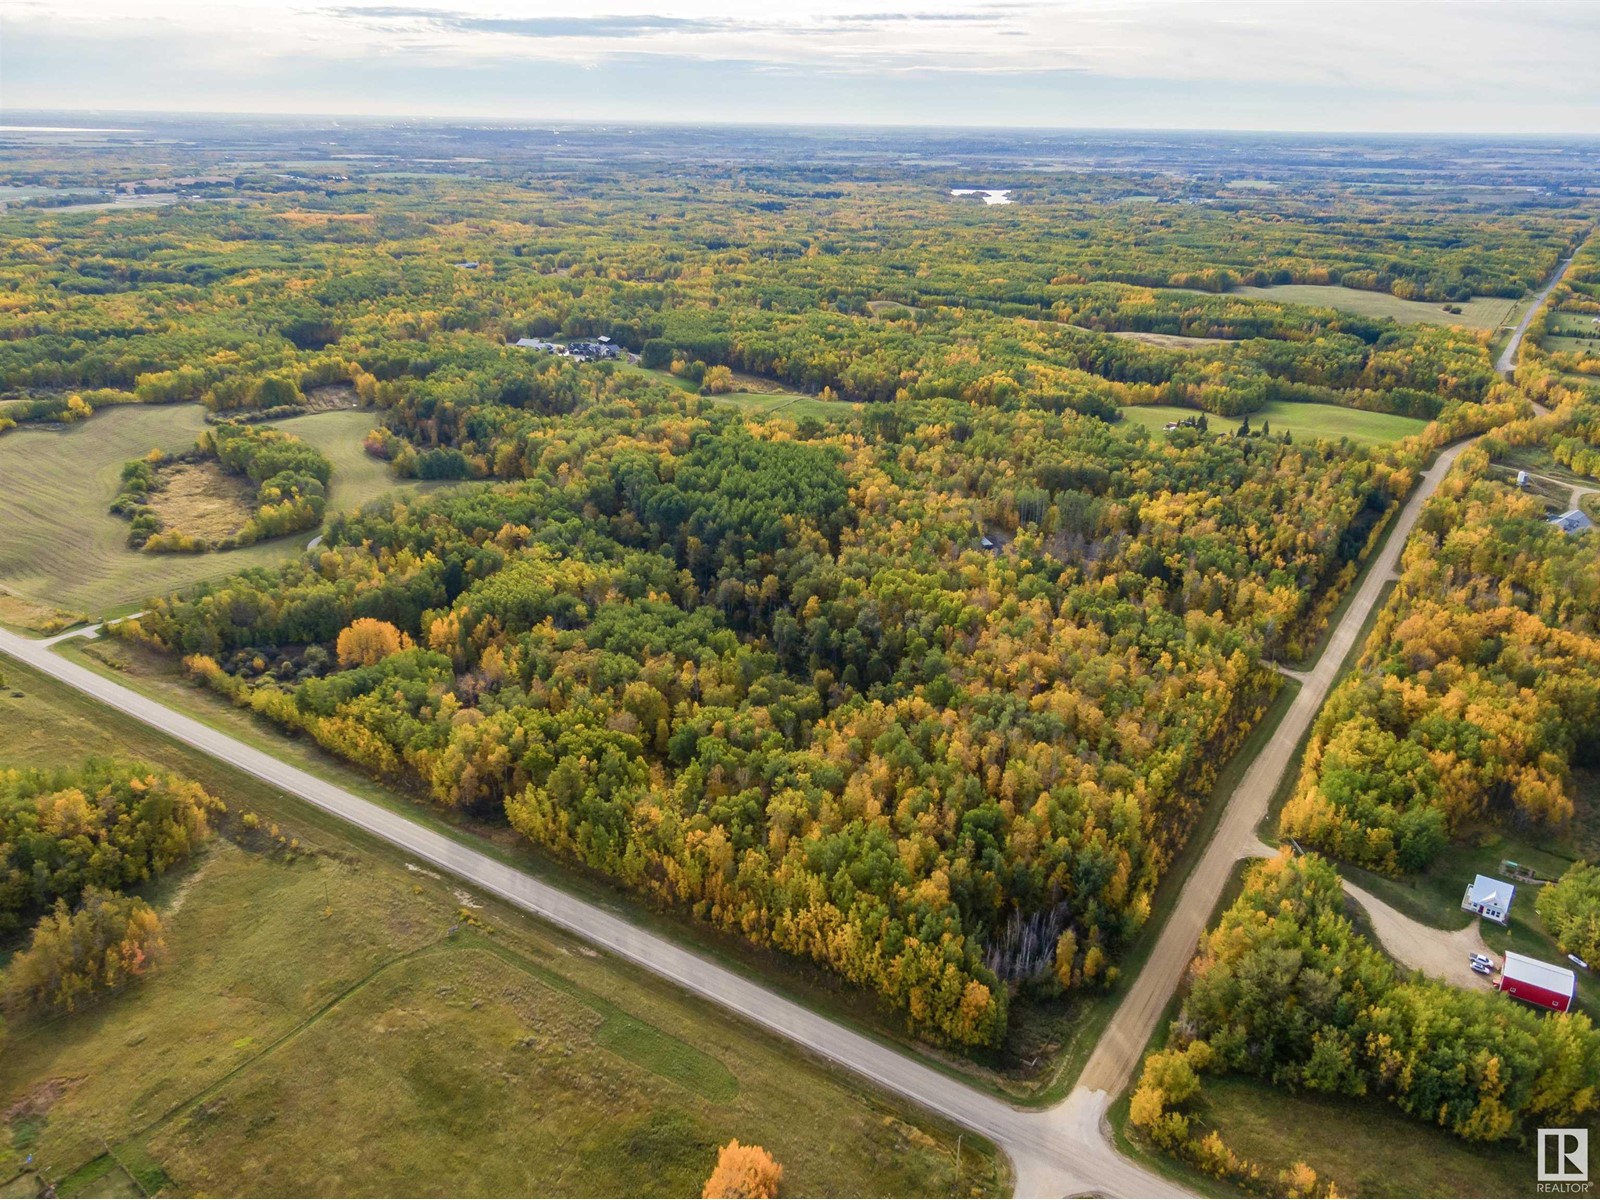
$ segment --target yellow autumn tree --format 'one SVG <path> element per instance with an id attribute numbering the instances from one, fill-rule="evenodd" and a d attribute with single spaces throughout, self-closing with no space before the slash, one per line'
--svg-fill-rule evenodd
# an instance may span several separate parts
<path id="1" fill-rule="evenodd" d="M 388 622 L 370 618 L 358 618 L 338 634 L 336 646 L 338 661 L 343 667 L 370 666 L 393 654 L 410 647 L 411 641 L 407 635 Z"/>
<path id="2" fill-rule="evenodd" d="M 735 1139 L 720 1149 L 716 1166 L 706 1184 L 702 1195 L 705 1200 L 716 1198 L 771 1198 L 777 1196 L 783 1169 L 764 1148 L 754 1145 L 742 1145 Z"/>
<path id="3" fill-rule="evenodd" d="M 78 909 L 71 910 L 63 898 L 36 926 L 29 947 L 13 956 L 0 993 L 9 1012 L 52 1009 L 72 1011 L 100 993 L 111 991 L 148 972 L 166 951 L 160 921 L 154 910 L 143 900 L 95 887 L 85 888 Z"/>

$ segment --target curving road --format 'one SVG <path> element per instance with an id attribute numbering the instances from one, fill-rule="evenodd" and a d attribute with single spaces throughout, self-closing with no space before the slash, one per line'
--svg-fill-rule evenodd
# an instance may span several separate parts
<path id="1" fill-rule="evenodd" d="M 1474 955 L 1491 953 L 1491 948 L 1482 939 L 1479 919 L 1474 919 L 1459 929 L 1447 930 L 1425 924 L 1410 917 L 1346 877 L 1343 881 L 1343 890 L 1365 913 L 1378 943 L 1401 966 L 1457 986 L 1480 986 L 1486 977 L 1471 971 L 1470 960 Z M 1281 848 L 1262 841 L 1257 848 L 1255 857 L 1273 857 Z"/>
<path id="2" fill-rule="evenodd" d="M 630 922 L 475 850 L 470 845 L 381 807 L 53 653 L 50 643 L 0 630 L 0 651 L 171 737 L 362 829 L 421 859 L 721 1006 L 902 1097 L 987 1136 L 1011 1158 L 1018 1196 L 1102 1195 L 1145 1197 L 1185 1196 L 1176 1185 L 1117 1153 L 1104 1118 L 1109 1102 L 1130 1081 L 1142 1051 L 1189 963 L 1200 935 L 1239 858 L 1258 853 L 1256 832 L 1297 745 L 1336 678 L 1342 662 L 1399 561 L 1401 549 L 1424 504 L 1467 443 L 1443 451 L 1397 516 L 1394 528 L 1314 667 L 1304 674 L 1295 702 L 1232 796 L 1216 834 L 1186 883 L 1148 961 L 1109 1024 L 1073 1093 L 1050 1110 L 1018 1109 L 893 1047 L 855 1032 Z"/>

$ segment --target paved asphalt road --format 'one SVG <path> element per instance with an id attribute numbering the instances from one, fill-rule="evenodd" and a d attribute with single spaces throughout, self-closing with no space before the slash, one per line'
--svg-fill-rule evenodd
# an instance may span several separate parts
<path id="1" fill-rule="evenodd" d="M 1206 852 L 1192 873 L 1146 964 L 1109 1024 L 1072 1095 L 1049 1110 L 1021 1110 L 918 1061 L 894 1047 L 854 1032 L 717 964 L 440 833 L 311 775 L 52 652 L 47 643 L 0 630 L 0 651 L 166 734 L 379 837 L 401 849 L 725 1008 L 905 1098 L 989 1137 L 1009 1156 L 1015 1169 L 1018 1196 L 1105 1195 L 1148 1198 L 1185 1195 L 1176 1185 L 1121 1156 L 1112 1145 L 1105 1119 L 1106 1108 L 1132 1076 L 1140 1055 L 1193 955 L 1200 935 L 1238 859 L 1257 853 L 1256 830 L 1299 742 L 1336 678 L 1340 666 L 1393 571 L 1420 510 L 1467 442 L 1443 452 L 1401 511 L 1391 534 L 1278 729 L 1240 783 Z"/>

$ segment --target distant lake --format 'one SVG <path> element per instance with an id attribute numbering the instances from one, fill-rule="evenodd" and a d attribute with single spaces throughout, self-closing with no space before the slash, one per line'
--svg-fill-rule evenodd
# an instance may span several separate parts
<path id="1" fill-rule="evenodd" d="M 985 205 L 1005 205 L 1014 203 L 1011 197 L 1011 189 L 994 189 L 959 188 L 951 190 L 950 195 L 958 196 L 982 195 Z"/>

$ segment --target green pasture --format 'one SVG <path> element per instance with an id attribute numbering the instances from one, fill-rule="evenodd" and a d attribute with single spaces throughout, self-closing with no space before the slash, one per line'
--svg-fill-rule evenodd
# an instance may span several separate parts
<path id="1" fill-rule="evenodd" d="M 1402 324 L 1424 323 L 1448 326 L 1458 325 L 1477 330 L 1493 330 L 1504 324 L 1515 322 L 1524 301 L 1505 297 L 1475 297 L 1457 304 L 1463 311 L 1459 314 L 1447 312 L 1442 302 L 1406 300 L 1385 292 L 1370 291 L 1334 285 L 1287 284 L 1264 287 L 1242 286 L 1231 289 L 1228 294 L 1310 307 L 1330 307 L 1369 317 L 1390 318 Z"/>
<path id="2" fill-rule="evenodd" d="M 1365 444 L 1389 444 L 1421 432 L 1428 423 L 1419 419 L 1326 405 L 1273 401 L 1249 415 L 1251 429 L 1259 429 L 1265 420 L 1273 433 L 1290 432 L 1296 439 L 1343 438 Z M 1125 420 L 1155 431 L 1161 431 L 1166 423 L 1180 421 L 1197 415 L 1197 410 L 1175 406 L 1141 405 L 1124 407 L 1121 411 Z M 1211 432 L 1231 431 L 1238 428 L 1242 418 L 1207 415 Z"/>

